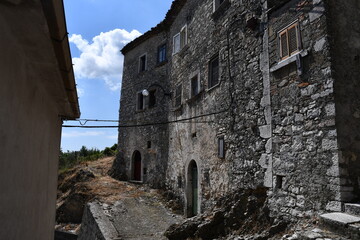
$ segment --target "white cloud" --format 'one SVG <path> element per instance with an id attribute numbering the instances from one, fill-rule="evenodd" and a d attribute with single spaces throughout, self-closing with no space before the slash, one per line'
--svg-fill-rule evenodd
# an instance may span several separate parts
<path id="1" fill-rule="evenodd" d="M 98 78 L 104 80 L 106 84 L 111 90 L 115 91 L 120 89 L 123 66 L 123 57 L 120 51 L 125 45 L 142 34 L 138 30 L 132 30 L 131 32 L 121 29 L 115 29 L 104 33 L 102 32 L 93 38 L 91 43 L 90 43 L 80 35 L 73 33 L 69 39 L 70 43 L 74 43 L 81 53 L 79 57 L 73 58 L 74 68 L 75 74 L 77 78 L 87 78 L 91 79 Z"/>
<path id="2" fill-rule="evenodd" d="M 118 139 L 118 135 L 111 135 L 106 137 L 109 139 Z"/>
<path id="3" fill-rule="evenodd" d="M 74 137 L 82 137 L 91 136 L 89 137 L 96 136 L 100 136 L 105 134 L 104 132 L 100 131 L 87 131 L 83 132 L 77 131 L 72 131 L 70 132 L 66 132 L 62 134 L 62 137 L 69 137 L 67 138 Z"/>

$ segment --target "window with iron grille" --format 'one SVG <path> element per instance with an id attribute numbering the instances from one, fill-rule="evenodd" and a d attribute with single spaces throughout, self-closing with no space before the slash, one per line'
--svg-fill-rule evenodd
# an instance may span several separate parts
<path id="1" fill-rule="evenodd" d="M 211 88 L 215 86 L 219 83 L 219 57 L 217 56 L 210 60 L 209 65 L 209 73 L 208 88 Z"/>
<path id="2" fill-rule="evenodd" d="M 182 102 L 182 84 L 180 84 L 176 87 L 175 94 L 174 103 L 174 107 L 180 107 Z"/>
<path id="3" fill-rule="evenodd" d="M 295 23 L 290 26 L 279 32 L 279 40 L 280 56 L 281 60 L 285 59 L 293 55 L 301 50 L 301 40 L 300 36 L 299 25 L 298 23 Z"/>

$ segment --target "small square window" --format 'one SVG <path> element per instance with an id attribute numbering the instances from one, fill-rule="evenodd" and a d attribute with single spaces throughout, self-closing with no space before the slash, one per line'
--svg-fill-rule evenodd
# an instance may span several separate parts
<path id="1" fill-rule="evenodd" d="M 139 59 L 139 72 L 142 72 L 146 70 L 147 68 L 147 57 L 145 53 L 144 55 L 142 55 Z"/>
<path id="2" fill-rule="evenodd" d="M 137 95 L 137 110 L 144 110 L 145 104 L 145 99 L 142 93 L 143 92 L 138 92 Z"/>
<path id="3" fill-rule="evenodd" d="M 221 158 L 225 158 L 225 146 L 224 137 L 219 137 L 218 140 L 218 157 Z"/>
<path id="4" fill-rule="evenodd" d="M 293 55 L 301 50 L 301 43 L 299 27 L 298 23 L 295 23 L 290 26 L 279 32 L 279 44 L 280 56 L 281 60 L 285 59 Z"/>
<path id="5" fill-rule="evenodd" d="M 209 65 L 209 75 L 208 88 L 210 88 L 218 84 L 219 82 L 219 57 L 217 56 L 210 60 Z"/>
<path id="6" fill-rule="evenodd" d="M 278 189 L 283 189 L 284 180 L 284 176 L 277 175 L 276 178 L 275 188 Z"/>
<path id="7" fill-rule="evenodd" d="M 195 76 L 191 78 L 190 82 L 191 86 L 191 94 L 190 96 L 191 98 L 199 94 L 200 92 L 200 76 L 201 75 L 197 74 Z"/>
<path id="8" fill-rule="evenodd" d="M 150 149 L 152 144 L 151 145 L 151 141 L 147 141 L 147 148 Z"/>
<path id="9" fill-rule="evenodd" d="M 155 107 L 156 103 L 156 89 L 152 90 L 149 91 L 149 95 L 148 104 L 149 108 L 151 108 Z"/>
<path id="10" fill-rule="evenodd" d="M 176 108 L 181 106 L 182 102 L 182 84 L 180 84 L 176 87 L 175 94 L 174 103 L 174 107 L 176 107 Z"/>
<path id="11" fill-rule="evenodd" d="M 166 61 L 167 57 L 166 59 L 166 44 L 164 44 L 158 47 L 158 63 L 162 63 L 162 62 Z"/>

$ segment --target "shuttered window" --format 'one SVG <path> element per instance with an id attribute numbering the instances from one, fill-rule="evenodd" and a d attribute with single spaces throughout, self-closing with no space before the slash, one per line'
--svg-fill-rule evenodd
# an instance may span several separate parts
<path id="1" fill-rule="evenodd" d="M 187 25 L 185 25 L 180 31 L 180 32 L 176 34 L 173 38 L 173 54 L 174 54 L 180 51 L 188 42 L 187 29 Z"/>
<path id="2" fill-rule="evenodd" d="M 295 23 L 290 26 L 279 33 L 279 38 L 280 54 L 281 60 L 285 59 L 296 53 L 301 49 L 301 45 L 299 29 L 298 23 Z"/>
<path id="3" fill-rule="evenodd" d="M 210 60 L 209 65 L 209 75 L 208 88 L 211 88 L 215 86 L 219 83 L 219 57 L 217 56 Z"/>
<path id="4" fill-rule="evenodd" d="M 298 50 L 298 46 L 297 35 L 296 26 L 293 27 L 288 30 L 289 42 L 289 51 L 290 55 Z"/>
<path id="5" fill-rule="evenodd" d="M 195 76 L 191 78 L 191 93 L 190 97 L 193 97 L 199 94 L 200 92 L 200 78 L 198 73 L 196 76 L 195 74 Z"/>

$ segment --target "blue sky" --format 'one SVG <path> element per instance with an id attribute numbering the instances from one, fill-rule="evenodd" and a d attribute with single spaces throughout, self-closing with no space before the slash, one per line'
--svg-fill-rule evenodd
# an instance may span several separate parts
<path id="1" fill-rule="evenodd" d="M 123 58 L 119 52 L 124 45 L 156 25 L 162 21 L 171 5 L 172 0 L 133 0 L 129 1 L 121 0 L 64 0 L 69 39 L 78 91 L 81 113 L 81 119 L 118 119 Z M 61 146 L 63 151 L 79 150 L 83 145 L 89 148 L 97 148 L 101 150 L 117 142 L 118 129 L 101 129 L 63 128 Z M 64 122 L 64 125 L 78 125 L 78 122 Z M 100 125 L 110 125 L 110 123 L 101 123 Z M 91 122 L 86 125 L 98 125 Z"/>

